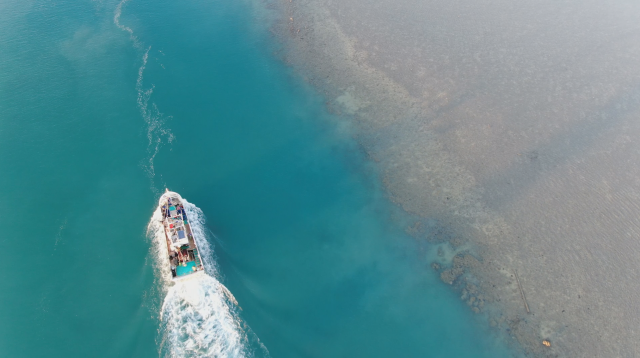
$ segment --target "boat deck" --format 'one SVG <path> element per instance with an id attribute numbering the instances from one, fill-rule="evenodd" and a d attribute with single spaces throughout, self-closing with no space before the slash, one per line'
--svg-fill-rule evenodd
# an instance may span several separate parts
<path id="1" fill-rule="evenodd" d="M 190 274 L 204 270 L 193 234 L 182 200 L 178 194 L 167 191 L 162 197 L 160 202 L 167 247 L 170 263 L 172 276 L 174 279 L 186 276 Z"/>

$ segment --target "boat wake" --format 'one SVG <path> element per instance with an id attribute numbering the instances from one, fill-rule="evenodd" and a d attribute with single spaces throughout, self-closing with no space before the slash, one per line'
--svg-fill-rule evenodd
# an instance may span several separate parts
<path id="1" fill-rule="evenodd" d="M 201 210 L 194 205 L 183 200 L 205 268 L 205 274 L 196 274 L 174 284 L 171 278 L 166 250 L 160 210 L 156 210 L 148 226 L 148 235 L 153 241 L 155 266 L 162 290 L 166 295 L 160 311 L 162 326 L 160 332 L 159 352 L 162 357 L 269 357 L 268 351 L 239 315 L 239 307 L 233 295 L 218 279 L 218 270 L 211 247 L 207 239 L 204 223 L 205 218 Z"/>
<path id="2" fill-rule="evenodd" d="M 160 311 L 162 326 L 159 332 L 159 355 L 165 357 L 213 357 L 220 358 L 269 357 L 268 351 L 251 330 L 241 319 L 237 302 L 229 290 L 220 282 L 218 270 L 205 228 L 205 217 L 200 209 L 183 199 L 183 202 L 206 273 L 193 274 L 176 283 L 172 280 L 160 207 L 156 209 L 148 225 L 147 232 L 153 243 L 152 247 L 156 274 L 156 286 L 160 296 L 165 295 Z M 113 22 L 119 29 L 128 33 L 135 48 L 142 51 L 141 66 L 139 67 L 136 85 L 138 108 L 147 125 L 148 152 L 149 156 L 143 167 L 151 181 L 151 190 L 157 195 L 161 194 L 154 183 L 155 175 L 154 160 L 163 145 L 172 143 L 175 137 L 165 123 L 172 118 L 163 114 L 151 99 L 155 86 L 144 84 L 144 74 L 148 61 L 151 47 L 144 44 L 134 33 L 133 29 L 121 23 L 122 10 L 129 0 L 121 0 L 115 9 Z"/>
<path id="3" fill-rule="evenodd" d="M 147 136 L 148 142 L 147 151 L 149 155 L 147 161 L 141 164 L 151 181 L 151 190 L 157 195 L 161 194 L 155 185 L 155 174 L 154 161 L 162 146 L 166 144 L 170 145 L 175 138 L 173 133 L 165 124 L 173 117 L 163 114 L 152 100 L 153 92 L 155 88 L 153 84 L 144 86 L 144 73 L 148 63 L 151 46 L 145 45 L 143 41 L 134 34 L 134 30 L 130 27 L 125 25 L 121 22 L 122 12 L 129 0 L 120 0 L 114 12 L 113 22 L 119 29 L 128 33 L 134 47 L 142 52 L 141 64 L 138 70 L 138 74 L 136 83 L 137 99 L 137 104 L 139 111 L 147 125 Z"/>

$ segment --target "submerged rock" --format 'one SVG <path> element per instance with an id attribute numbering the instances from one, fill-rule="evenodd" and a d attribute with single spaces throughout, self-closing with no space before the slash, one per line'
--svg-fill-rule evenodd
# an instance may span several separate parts
<path id="1" fill-rule="evenodd" d="M 462 267 L 475 268 L 479 267 L 481 263 L 478 259 L 473 256 L 469 254 L 457 254 L 453 259 L 453 263 L 454 267 Z"/>
<path id="2" fill-rule="evenodd" d="M 459 268 L 454 268 L 446 270 L 441 273 L 441 277 L 442 281 L 449 284 L 453 284 L 455 280 L 459 278 L 464 272 L 463 268 L 457 267 Z"/>

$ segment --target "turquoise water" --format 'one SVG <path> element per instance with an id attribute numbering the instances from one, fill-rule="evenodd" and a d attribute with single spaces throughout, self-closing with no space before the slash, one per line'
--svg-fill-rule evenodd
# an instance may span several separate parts
<path id="1" fill-rule="evenodd" d="M 233 294 L 242 310 L 228 317 L 240 323 L 229 328 L 248 331 L 247 346 L 264 344 L 272 357 L 494 357 L 507 355 L 477 323 L 469 309 L 426 267 L 425 254 L 402 230 L 402 217 L 385 198 L 376 173 L 340 121 L 325 111 L 323 99 L 304 84 L 271 54 L 277 46 L 246 4 L 235 1 L 66 1 L 3 2 L 0 6 L 0 185 L 3 200 L 0 209 L 4 223 L 0 243 L 5 267 L 13 268 L 0 276 L 0 357 L 149 357 L 177 353 L 165 341 L 170 329 L 159 313 L 175 292 L 159 286 L 158 262 L 146 230 L 161 191 L 167 186 L 198 206 L 206 217 L 218 277 Z M 221 294 L 218 287 L 197 304 L 215 308 Z M 208 343 L 225 337 L 212 331 Z M 177 310 L 178 319 L 192 323 Z M 120 3 L 121 15 L 114 20 Z"/>

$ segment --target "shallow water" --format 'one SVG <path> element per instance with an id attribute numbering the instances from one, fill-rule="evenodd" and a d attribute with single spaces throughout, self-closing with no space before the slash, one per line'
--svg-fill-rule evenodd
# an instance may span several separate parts
<path id="1" fill-rule="evenodd" d="M 177 353 L 164 346 L 167 328 L 160 316 L 167 292 L 156 269 L 158 261 L 145 230 L 159 193 L 167 186 L 198 206 L 207 217 L 208 237 L 213 247 L 216 275 L 233 294 L 242 310 L 233 318 L 241 329 L 252 331 L 273 357 L 404 356 L 507 356 L 506 350 L 481 329 L 470 311 L 425 265 L 430 248 L 412 241 L 401 229 L 406 218 L 389 203 L 378 185 L 379 180 L 342 121 L 326 112 L 323 99 L 305 85 L 272 55 L 277 48 L 249 5 L 236 2 L 104 1 L 82 2 L 60 1 L 4 4 L 0 24 L 0 109 L 0 183 L 4 200 L 0 214 L 7 219 L 0 244 L 10 273 L 2 276 L 0 300 L 0 356 L 153 356 Z"/>

